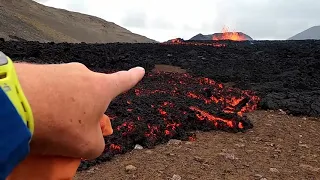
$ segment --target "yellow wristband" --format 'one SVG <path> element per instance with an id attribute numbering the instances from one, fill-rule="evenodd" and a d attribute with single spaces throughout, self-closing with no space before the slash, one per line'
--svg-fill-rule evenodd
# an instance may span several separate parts
<path id="1" fill-rule="evenodd" d="M 28 101 L 24 94 L 22 89 L 12 61 L 11 59 L 2 52 L 0 50 L 0 86 L 7 95 L 18 112 L 22 118 L 24 122 L 29 129 L 31 133 L 32 135 L 34 131 L 34 120 L 32 110 Z"/>

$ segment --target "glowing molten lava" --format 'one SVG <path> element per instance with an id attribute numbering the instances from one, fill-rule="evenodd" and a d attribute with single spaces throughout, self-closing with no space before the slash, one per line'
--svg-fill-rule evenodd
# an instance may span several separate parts
<path id="1" fill-rule="evenodd" d="M 123 153 L 131 150 L 138 144 L 144 147 L 151 147 L 158 144 L 165 143 L 173 138 L 176 139 L 195 141 L 196 137 L 193 132 L 199 130 L 205 131 L 214 130 L 221 130 L 235 132 L 242 132 L 253 127 L 250 121 L 243 113 L 252 111 L 256 109 L 260 98 L 250 91 L 226 87 L 222 84 L 218 83 L 211 79 L 199 77 L 193 77 L 187 74 L 151 72 L 147 74 L 141 82 L 133 89 L 117 97 L 110 105 L 107 113 L 111 118 L 114 131 L 112 135 L 105 137 L 105 150 L 99 159 L 104 162 L 116 154 Z M 85 169 L 89 163 L 83 163 L 80 168 Z"/>
<path id="2" fill-rule="evenodd" d="M 242 34 L 241 34 L 238 32 L 230 32 L 227 27 L 224 27 L 222 31 L 222 34 L 220 35 L 217 34 L 212 37 L 213 40 L 224 40 L 241 41 L 245 41 L 246 39 L 246 37 Z"/>
<path id="3" fill-rule="evenodd" d="M 195 78 L 188 74 L 160 73 L 149 73 L 144 79 L 144 83 L 140 83 L 136 88 L 119 97 L 117 101 L 118 106 L 114 109 L 111 104 L 109 114 L 113 116 L 114 135 L 105 138 L 116 136 L 117 140 L 106 143 L 108 151 L 113 152 L 120 152 L 127 147 L 129 142 L 133 144 L 138 143 L 145 146 L 152 146 L 160 142 L 166 141 L 172 138 L 180 138 L 184 139 L 195 140 L 194 134 L 187 134 L 191 130 L 217 129 L 237 132 L 252 128 L 250 121 L 242 114 L 256 109 L 259 98 L 253 92 L 230 88 L 226 88 L 223 84 L 218 83 L 208 78 Z"/>
<path id="4" fill-rule="evenodd" d="M 214 43 L 200 42 L 184 41 L 184 40 L 180 38 L 175 38 L 177 39 L 173 39 L 165 43 L 163 43 L 161 44 L 168 45 L 188 45 L 203 46 L 209 46 L 220 47 L 224 47 L 227 45 L 219 43 Z"/>

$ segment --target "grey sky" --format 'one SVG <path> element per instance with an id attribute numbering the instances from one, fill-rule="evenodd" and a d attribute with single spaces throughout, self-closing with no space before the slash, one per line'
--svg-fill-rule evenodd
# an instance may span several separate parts
<path id="1" fill-rule="evenodd" d="M 163 41 L 171 38 L 180 37 L 187 39 L 198 33 L 209 34 L 222 31 L 223 26 L 228 26 L 230 30 L 242 31 L 255 39 L 286 39 L 312 26 L 320 25 L 320 0 L 196 0 L 160 0 L 116 0 L 39 0 L 46 5 L 62 8 L 98 16 L 108 21 L 111 21 L 132 31 L 160 41 Z"/>

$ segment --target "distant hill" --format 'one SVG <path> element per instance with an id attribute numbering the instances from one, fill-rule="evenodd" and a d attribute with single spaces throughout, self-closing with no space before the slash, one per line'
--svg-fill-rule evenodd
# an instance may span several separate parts
<path id="1" fill-rule="evenodd" d="M 4 38 L 6 40 L 22 40 L 46 42 L 50 41 L 57 42 L 67 42 L 76 43 L 80 42 L 95 43 L 108 43 L 117 42 L 140 43 L 154 43 L 156 41 L 141 35 L 135 34 L 124 28 L 112 22 L 109 22 L 97 17 L 55 8 L 45 6 L 34 1 L 30 0 L 0 0 L 0 38 Z"/>
<path id="2" fill-rule="evenodd" d="M 297 34 L 289 38 L 288 40 L 305 40 L 309 39 L 320 40 L 320 26 L 314 26 Z"/>
<path id="3" fill-rule="evenodd" d="M 189 39 L 190 40 L 212 40 L 212 34 L 210 35 L 204 35 L 200 33 L 196 35 Z"/>
<path id="4" fill-rule="evenodd" d="M 254 40 L 251 37 L 241 32 L 227 32 L 223 33 L 217 33 L 206 35 L 204 35 L 200 33 L 196 35 L 189 39 L 190 40 L 211 40 L 215 39 L 212 37 L 216 37 L 218 39 L 223 39 L 223 35 L 224 37 L 227 33 L 227 35 L 236 34 L 238 35 L 245 40 Z"/>

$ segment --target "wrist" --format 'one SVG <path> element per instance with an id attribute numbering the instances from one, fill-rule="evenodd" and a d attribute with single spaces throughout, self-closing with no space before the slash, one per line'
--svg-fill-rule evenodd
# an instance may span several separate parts
<path id="1" fill-rule="evenodd" d="M 34 129 L 34 133 L 32 139 L 36 136 L 37 136 L 37 129 L 41 128 L 41 122 L 39 122 L 39 114 L 42 110 L 42 112 L 46 112 L 49 107 L 46 103 L 47 102 L 43 102 L 42 93 L 46 90 L 42 87 L 41 87 L 38 79 L 40 78 L 38 72 L 41 65 L 31 64 L 20 62 L 18 63 L 14 63 L 15 70 L 21 86 L 21 89 L 23 89 L 24 94 L 27 99 L 30 106 L 32 110 L 33 115 L 34 123 L 37 127 Z M 46 84 L 42 84 L 43 87 Z M 41 109 L 38 108 L 41 107 Z"/>
<path id="2" fill-rule="evenodd" d="M 46 154 L 50 149 L 56 140 L 56 134 L 51 133 L 51 129 L 54 128 L 51 124 L 52 124 L 52 118 L 54 115 L 55 110 L 52 104 L 52 100 L 57 99 L 55 92 L 50 88 L 51 76 L 43 76 L 43 74 L 46 74 L 48 65 L 32 64 L 21 62 L 14 64 L 21 86 L 28 100 L 33 112 L 35 127 L 31 142 L 31 154 Z"/>

